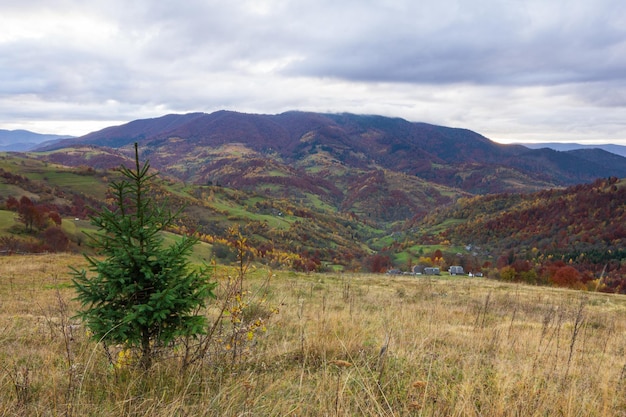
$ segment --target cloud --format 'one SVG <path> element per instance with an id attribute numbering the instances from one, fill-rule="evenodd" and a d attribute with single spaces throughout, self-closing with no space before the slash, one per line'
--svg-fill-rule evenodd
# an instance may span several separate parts
<path id="1" fill-rule="evenodd" d="M 493 138 L 558 138 L 624 140 L 626 92 L 626 10 L 618 0 L 555 0 L 550 2 L 535 0 L 422 0 L 340 0 L 254 0 L 122 1 L 33 0 L 0 5 L 0 110 L 9 123 L 55 120 L 60 127 L 80 120 L 82 130 L 90 119 L 99 127 L 101 122 L 153 117 L 169 112 L 210 111 L 224 108 L 270 114 L 291 109 L 374 113 L 470 128 Z"/>
<path id="2" fill-rule="evenodd" d="M 401 11 L 380 6 L 370 9 L 362 24 L 343 33 L 341 23 L 330 20 L 331 32 L 337 36 L 334 42 L 330 39 L 312 47 L 306 59 L 292 69 L 292 73 L 316 76 L 329 76 L 370 81 L 393 81 L 446 84 L 461 82 L 496 85 L 550 85 L 610 78 L 623 79 L 626 55 L 620 53 L 624 46 L 623 14 L 618 11 L 607 13 L 608 4 L 589 2 L 510 2 L 480 1 L 464 2 L 443 0 L 435 7 L 424 7 L 422 2 L 408 2 Z M 339 10 L 339 21 L 348 20 L 348 10 Z"/>

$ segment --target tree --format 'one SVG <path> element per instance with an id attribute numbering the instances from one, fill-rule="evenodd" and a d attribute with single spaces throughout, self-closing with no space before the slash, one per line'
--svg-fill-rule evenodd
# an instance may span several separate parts
<path id="1" fill-rule="evenodd" d="M 60 226 L 62 223 L 62 219 L 60 215 L 57 211 L 49 211 L 47 214 L 48 219 L 57 226 Z"/>
<path id="2" fill-rule="evenodd" d="M 44 230 L 41 234 L 42 239 L 46 250 L 58 252 L 62 252 L 67 250 L 69 246 L 69 239 L 63 230 L 63 229 L 57 226 L 52 226 Z"/>
<path id="3" fill-rule="evenodd" d="M 24 224 L 26 231 L 30 233 L 34 232 L 35 229 L 44 230 L 53 223 L 60 227 L 62 220 L 60 215 L 49 207 L 44 205 L 36 205 L 31 199 L 26 196 L 22 196 L 19 201 L 13 197 L 9 197 L 5 205 L 6 209 L 16 211 L 18 214 L 18 221 Z"/>
<path id="4" fill-rule="evenodd" d="M 37 209 L 32 201 L 28 197 L 24 196 L 19 200 L 18 214 L 18 218 L 25 226 L 27 231 L 32 231 L 35 224 L 39 222 L 39 218 L 41 217 L 41 213 Z"/>
<path id="5" fill-rule="evenodd" d="M 384 255 L 379 253 L 370 256 L 365 260 L 365 264 L 367 268 L 370 272 L 374 272 L 376 273 L 383 272 L 388 269 L 392 266 L 391 261 L 388 255 Z"/>
<path id="6" fill-rule="evenodd" d="M 207 280 L 206 269 L 192 268 L 188 258 L 197 239 L 185 236 L 170 246 L 164 246 L 161 232 L 174 222 L 181 210 L 174 213 L 163 205 L 157 205 L 148 195 L 150 184 L 155 174 L 149 174 L 149 162 L 140 167 L 137 147 L 135 143 L 135 169 L 120 168 L 125 179 L 109 184 L 115 202 L 111 209 L 105 207 L 90 218 L 92 224 L 98 228 L 98 233 L 87 235 L 104 259 L 85 255 L 89 265 L 89 270 L 96 275 L 91 277 L 83 270 L 73 269 L 73 282 L 83 309 L 78 313 L 93 334 L 93 339 L 120 344 L 139 352 L 139 363 L 144 368 L 149 368 L 159 348 L 174 342 L 177 337 L 193 337 L 203 333 L 206 327 L 206 318 L 197 314 L 198 309 L 204 306 L 207 299 L 214 296 L 213 291 L 215 285 Z"/>
<path id="7" fill-rule="evenodd" d="M 19 208 L 19 201 L 14 197 L 13 196 L 9 196 L 6 201 L 5 206 L 6 210 L 17 211 Z"/>
<path id="8" fill-rule="evenodd" d="M 580 279 L 581 275 L 580 272 L 571 266 L 567 265 L 559 268 L 555 273 L 551 280 L 554 284 L 560 286 L 573 288 L 581 285 Z"/>

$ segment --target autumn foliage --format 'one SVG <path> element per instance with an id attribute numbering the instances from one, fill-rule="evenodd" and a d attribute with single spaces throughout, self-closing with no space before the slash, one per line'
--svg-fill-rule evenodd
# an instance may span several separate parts
<path id="1" fill-rule="evenodd" d="M 4 236 L 0 241 L 0 249 L 12 252 L 18 251 L 29 252 L 59 252 L 66 251 L 69 247 L 69 239 L 61 228 L 62 220 L 60 215 L 54 206 L 36 203 L 26 196 L 22 196 L 19 200 L 10 195 L 5 202 L 5 208 L 17 214 L 17 219 L 23 226 L 23 232 L 27 235 L 39 239 L 35 241 L 26 239 L 21 239 L 15 236 Z"/>
<path id="2" fill-rule="evenodd" d="M 626 251 L 623 247 L 626 242 L 626 182 L 612 177 L 567 188 L 547 190 L 529 194 L 500 194 L 460 199 L 453 207 L 440 210 L 426 217 L 421 225 L 426 227 L 449 222 L 450 226 L 437 235 L 425 236 L 421 239 L 438 242 L 445 241 L 455 245 L 468 245 L 480 260 L 493 260 L 492 276 L 510 281 L 593 289 L 611 292 L 626 292 Z"/>
<path id="3" fill-rule="evenodd" d="M 26 231 L 31 232 L 37 230 L 41 231 L 54 224 L 58 226 L 61 224 L 61 217 L 52 207 L 45 205 L 36 205 L 32 200 L 25 196 L 22 196 L 19 201 L 14 197 L 8 197 L 6 204 L 6 209 L 18 212 L 18 220 L 25 225 Z"/>

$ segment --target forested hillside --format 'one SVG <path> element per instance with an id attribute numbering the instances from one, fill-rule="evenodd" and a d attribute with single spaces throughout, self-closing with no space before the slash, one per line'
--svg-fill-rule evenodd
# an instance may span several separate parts
<path id="1" fill-rule="evenodd" d="M 371 115 L 325 114 L 293 111 L 275 115 L 247 114 L 228 111 L 219 111 L 210 114 L 200 113 L 168 115 L 153 119 L 137 120 L 48 146 L 45 150 L 69 148 L 79 145 L 92 145 L 117 149 L 130 155 L 132 143 L 138 142 L 145 158 L 150 158 L 152 165 L 163 173 L 198 184 L 219 180 L 223 184 L 235 180 L 234 171 L 206 170 L 206 166 L 222 167 L 236 161 L 245 167 L 253 158 L 255 167 L 267 172 L 277 167 L 281 177 L 307 177 L 306 181 L 322 183 L 329 175 L 332 182 L 341 177 L 337 172 L 389 171 L 475 194 L 502 192 L 525 192 L 592 181 L 600 177 L 626 177 L 626 158 L 604 152 L 600 156 L 594 149 L 573 153 L 542 149 L 534 150 L 518 145 L 501 145 L 471 130 L 411 122 L 402 119 Z M 261 181 L 258 185 L 251 183 L 248 175 L 247 186 L 258 192 L 266 185 Z M 312 168 L 321 161 L 325 161 L 323 167 Z M 588 157 L 588 151 L 597 154 Z"/>
<path id="2" fill-rule="evenodd" d="M 269 198 L 239 190 L 215 185 L 187 185 L 168 177 L 158 177 L 149 195 L 157 203 L 163 203 L 175 210 L 184 207 L 180 220 L 168 231 L 174 234 L 194 234 L 210 248 L 199 260 L 229 263 L 236 260 L 237 254 L 232 242 L 240 232 L 247 238 L 247 249 L 256 261 L 275 267 L 283 267 L 306 271 L 314 271 L 337 267 L 357 270 L 370 253 L 366 241 L 385 232 L 349 214 L 336 213 L 331 207 L 321 204 L 311 209 L 287 199 Z M 56 251 L 90 251 L 89 241 L 84 232 L 93 233 L 88 216 L 109 202 L 108 185 L 120 177 L 117 169 L 95 169 L 85 165 L 75 168 L 44 162 L 26 155 L 0 154 L 0 252 L 21 252 L 32 253 Z M 88 159 L 102 159 L 102 155 L 97 152 Z"/>
<path id="3" fill-rule="evenodd" d="M 552 189 L 529 194 L 500 194 L 459 199 L 455 205 L 438 211 L 428 216 L 417 226 L 424 231 L 432 231 L 413 238 L 423 241 L 427 240 L 465 246 L 481 261 L 483 266 L 495 268 L 500 271 L 507 268 L 508 278 L 539 282 L 552 280 L 555 267 L 570 266 L 578 273 L 571 272 L 567 285 L 584 284 L 592 280 L 607 290 L 626 292 L 626 249 L 626 181 L 613 177 L 562 189 Z"/>

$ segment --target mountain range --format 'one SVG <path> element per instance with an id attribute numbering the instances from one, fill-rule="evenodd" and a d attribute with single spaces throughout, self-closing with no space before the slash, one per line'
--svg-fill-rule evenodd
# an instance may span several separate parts
<path id="1" fill-rule="evenodd" d="M 626 146 L 613 144 L 598 144 L 590 145 L 575 143 L 544 142 L 546 143 L 524 143 L 523 145 L 529 148 L 534 149 L 548 148 L 559 151 L 568 151 L 584 149 L 600 149 L 621 156 L 626 157 Z"/>
<path id="2" fill-rule="evenodd" d="M 212 113 L 170 114 L 159 118 L 138 120 L 119 126 L 110 127 L 81 137 L 62 140 L 40 149 L 51 150 L 86 145 L 111 148 L 129 156 L 133 142 L 138 142 L 143 154 L 162 173 L 196 184 L 209 182 L 250 189 L 277 188 L 286 193 L 303 188 L 348 210 L 352 194 L 345 191 L 359 184 L 379 181 L 389 183 L 394 176 L 405 182 L 426 182 L 473 194 L 482 194 L 506 191 L 524 192 L 588 182 L 607 176 L 626 177 L 626 158 L 600 149 L 583 149 L 560 151 L 546 148 L 533 149 L 520 145 L 498 144 L 471 130 L 416 123 L 397 118 L 348 114 L 324 114 L 293 111 L 275 115 L 247 114 L 226 111 Z M 120 163 L 112 157 L 110 164 Z"/>
<path id="3" fill-rule="evenodd" d="M 25 130 L 6 130 L 0 129 L 0 151 L 27 151 L 35 148 L 46 142 L 53 142 L 60 139 L 69 138 L 72 136 L 66 135 L 40 134 Z"/>

